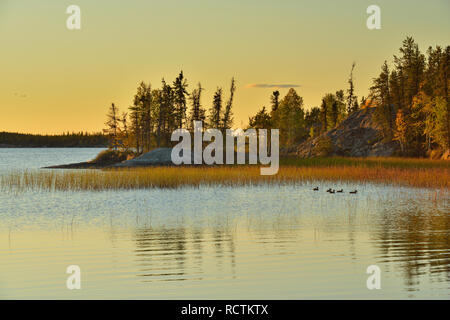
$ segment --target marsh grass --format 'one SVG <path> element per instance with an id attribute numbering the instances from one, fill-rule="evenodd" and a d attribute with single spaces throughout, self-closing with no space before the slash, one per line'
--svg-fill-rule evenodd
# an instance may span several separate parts
<path id="1" fill-rule="evenodd" d="M 226 186 L 249 186 L 247 185 L 310 183 L 314 181 L 325 181 L 367 183 L 443 189 L 446 194 L 450 183 L 450 168 L 447 162 L 413 159 L 378 158 L 367 159 L 325 158 L 323 159 L 284 159 L 278 173 L 273 176 L 261 176 L 259 166 L 244 166 L 158 167 L 122 169 L 88 170 L 48 170 L 15 172 L 0 176 L 0 187 L 4 189 L 25 190 L 29 189 L 70 191 L 85 190 L 99 191 L 106 190 L 121 190 L 155 188 L 169 188 L 192 187 L 217 185 Z"/>
<path id="2" fill-rule="evenodd" d="M 450 169 L 450 162 L 445 160 L 433 160 L 422 158 L 406 158 L 384 157 L 353 158 L 345 157 L 334 157 L 312 158 L 306 158 L 304 159 L 292 157 L 288 157 L 280 159 L 280 164 L 286 166 L 304 166 L 308 167 L 313 166 L 313 167 L 328 166 L 338 167 L 345 166 L 352 166 L 372 168 L 372 167 L 391 168 L 445 168 Z"/>

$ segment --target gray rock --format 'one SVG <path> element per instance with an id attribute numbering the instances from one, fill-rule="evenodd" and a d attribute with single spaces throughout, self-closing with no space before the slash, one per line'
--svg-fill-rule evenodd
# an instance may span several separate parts
<path id="1" fill-rule="evenodd" d="M 138 157 L 134 159 L 129 160 L 110 166 L 113 167 L 134 167 L 157 166 L 169 166 L 176 165 L 171 161 L 171 156 L 172 148 L 157 148 Z M 194 153 L 191 149 L 191 164 L 194 165 Z M 247 164 L 249 160 L 249 153 L 245 153 L 245 160 Z M 224 158 L 224 164 L 225 162 L 225 157 L 226 153 L 224 149 L 222 151 Z M 234 154 L 235 163 L 237 163 L 237 153 Z"/>
<path id="2" fill-rule="evenodd" d="M 171 156 L 172 148 L 157 148 L 140 156 L 136 158 L 119 163 L 114 165 L 113 167 L 135 167 L 146 166 L 175 165 L 172 163 Z"/>
<path id="3" fill-rule="evenodd" d="M 350 115 L 341 123 L 335 128 L 328 131 L 313 139 L 309 139 L 298 146 L 294 155 L 304 158 L 310 157 L 325 156 L 374 157 L 381 156 L 386 157 L 395 155 L 399 149 L 399 144 L 395 141 L 384 142 L 382 138 L 382 132 L 381 128 L 373 119 L 374 108 L 365 108 Z"/>

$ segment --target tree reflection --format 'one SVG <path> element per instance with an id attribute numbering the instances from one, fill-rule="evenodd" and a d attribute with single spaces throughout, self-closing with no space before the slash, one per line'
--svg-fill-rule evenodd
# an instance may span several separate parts
<path id="1" fill-rule="evenodd" d="M 450 280 L 450 239 L 449 235 L 450 225 L 450 215 L 437 209 L 424 211 L 417 208 L 410 208 L 410 210 L 398 211 L 385 211 L 381 216 L 379 222 L 379 228 L 374 234 L 378 241 L 374 242 L 380 253 L 379 261 L 389 266 L 395 262 L 395 266 L 400 266 L 401 271 L 404 275 L 404 279 L 407 290 L 412 291 L 417 290 L 420 283 L 420 277 L 427 274 L 431 281 L 441 282 Z"/>
<path id="2" fill-rule="evenodd" d="M 227 229 L 205 229 L 197 227 L 190 228 L 182 227 L 161 227 L 155 228 L 137 227 L 132 235 L 136 245 L 135 252 L 138 269 L 137 276 L 143 277 L 142 281 L 169 281 L 202 280 L 205 276 L 205 268 L 209 274 L 213 274 L 217 277 L 233 277 L 236 261 L 234 252 L 235 248 L 233 234 Z"/>

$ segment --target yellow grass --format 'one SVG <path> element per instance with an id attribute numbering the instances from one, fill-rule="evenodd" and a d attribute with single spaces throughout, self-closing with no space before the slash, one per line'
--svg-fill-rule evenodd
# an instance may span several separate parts
<path id="1" fill-rule="evenodd" d="M 445 167 L 409 168 L 349 165 L 331 166 L 322 165 L 318 166 L 300 166 L 287 165 L 280 167 L 278 174 L 273 176 L 261 176 L 259 166 L 228 166 L 206 167 L 161 167 L 108 170 L 46 170 L 11 173 L 0 177 L 0 188 L 5 189 L 25 190 L 29 189 L 73 191 L 80 190 L 91 190 L 95 191 L 108 190 L 154 188 L 177 188 L 187 186 L 196 187 L 202 185 L 240 186 L 245 185 L 276 184 L 307 183 L 315 181 L 326 181 L 366 183 L 367 182 L 416 187 L 438 188 L 448 192 L 450 181 L 450 169 Z"/>

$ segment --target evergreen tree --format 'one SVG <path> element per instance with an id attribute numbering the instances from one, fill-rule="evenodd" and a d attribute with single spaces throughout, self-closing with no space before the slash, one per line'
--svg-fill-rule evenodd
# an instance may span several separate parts
<path id="1" fill-rule="evenodd" d="M 322 130 L 326 131 L 331 128 L 333 128 L 338 124 L 345 118 L 346 114 L 346 106 L 344 102 L 344 94 L 341 89 L 334 94 L 329 93 L 324 96 L 322 100 L 321 110 L 322 114 Z"/>
<path id="2" fill-rule="evenodd" d="M 133 131 L 140 134 L 137 138 L 138 143 L 142 149 L 142 153 L 151 149 L 151 139 L 153 128 L 153 118 L 152 116 L 154 104 L 153 102 L 152 95 L 151 85 L 144 82 L 141 82 L 137 88 L 137 92 L 134 97 L 133 105 L 130 109 L 132 113 L 132 118 L 136 117 L 138 127 L 140 127 Z M 137 113 L 134 117 L 133 113 Z"/>
<path id="3" fill-rule="evenodd" d="M 187 86 L 187 81 L 184 77 L 182 70 L 179 75 L 173 83 L 173 92 L 174 98 L 173 96 L 175 108 L 174 115 L 176 119 L 178 129 L 179 128 L 183 128 L 183 125 L 186 118 L 186 97 L 188 93 L 186 89 L 188 85 Z"/>
<path id="4" fill-rule="evenodd" d="M 348 80 L 349 88 L 347 91 L 347 113 L 349 114 L 353 112 L 358 110 L 358 107 L 357 98 L 354 94 L 354 90 L 353 73 L 355 66 L 355 62 L 353 62 L 351 70 L 350 75 Z"/>
<path id="5" fill-rule="evenodd" d="M 227 102 L 224 113 L 222 121 L 222 130 L 224 131 L 231 128 L 233 123 L 232 102 L 233 104 L 234 93 L 236 89 L 234 76 L 231 81 L 230 92 L 230 96 Z"/>
<path id="6" fill-rule="evenodd" d="M 307 137 L 308 133 L 306 132 L 303 107 L 303 100 L 292 87 L 280 102 L 278 109 L 272 114 L 276 121 L 273 125 L 280 130 L 280 145 L 287 147 L 291 146 Z"/>
<path id="7" fill-rule="evenodd" d="M 271 128 L 274 127 L 275 127 L 275 125 L 278 121 L 277 115 L 277 111 L 279 106 L 279 99 L 280 93 L 277 89 L 275 92 L 274 90 L 270 98 L 271 104 L 272 105 L 270 114 L 271 118 Z"/>
<path id="8" fill-rule="evenodd" d="M 390 141 L 393 137 L 393 128 L 394 126 L 392 113 L 394 112 L 393 107 L 391 103 L 390 82 L 390 71 L 387 62 L 386 60 L 382 66 L 381 74 L 373 80 L 373 85 L 370 89 L 372 98 L 376 103 L 376 107 L 374 115 L 374 119 L 381 125 L 382 131 L 384 141 Z"/>
<path id="9" fill-rule="evenodd" d="M 131 112 L 130 114 L 131 128 L 131 132 L 133 136 L 134 144 L 136 151 L 136 153 L 140 154 L 141 152 L 141 145 L 140 141 L 141 133 L 141 125 L 139 109 L 135 106 L 130 106 L 129 108 Z"/>
<path id="10" fill-rule="evenodd" d="M 213 104 L 211 108 L 210 107 L 209 122 L 209 127 L 217 129 L 221 128 L 222 120 L 221 122 L 222 116 L 222 89 L 218 87 L 214 95 L 213 100 Z"/>
<path id="11" fill-rule="evenodd" d="M 271 122 L 271 118 L 269 114 L 267 112 L 266 108 L 263 106 L 261 110 L 258 111 L 254 117 L 249 117 L 249 126 L 250 128 L 259 129 L 268 129 L 270 126 Z"/>
<path id="12" fill-rule="evenodd" d="M 320 109 L 321 113 L 321 126 L 322 132 L 326 132 L 328 129 L 328 112 L 327 103 L 325 102 L 325 98 L 322 98 L 322 101 Z"/>
<path id="13" fill-rule="evenodd" d="M 112 103 L 108 113 L 107 115 L 107 119 L 106 123 L 107 129 L 104 129 L 104 133 L 108 135 L 110 144 L 110 147 L 115 150 L 117 150 L 119 146 L 119 130 L 120 132 L 119 123 L 119 111 L 117 107 L 116 107 L 114 103 Z"/>
<path id="14" fill-rule="evenodd" d="M 130 140 L 130 135 L 128 129 L 128 121 L 127 119 L 128 115 L 125 111 L 124 113 L 123 111 L 122 116 L 119 120 L 120 123 L 122 127 L 120 139 L 122 147 L 125 151 L 128 151 L 131 145 Z"/>
<path id="15" fill-rule="evenodd" d="M 418 46 L 411 37 L 407 37 L 403 42 L 403 44 L 400 50 L 401 56 L 394 56 L 397 72 L 400 78 L 400 84 L 402 88 L 401 92 L 402 100 L 402 105 L 398 107 L 407 107 L 406 112 L 408 112 L 414 96 L 418 93 L 423 76 L 425 64 L 425 60 L 424 56 L 420 51 Z"/>
<path id="16" fill-rule="evenodd" d="M 171 132 L 176 128 L 177 124 L 176 113 L 174 105 L 174 92 L 172 87 L 166 83 L 164 79 L 162 79 L 162 87 L 158 96 L 159 98 L 158 122 L 157 127 L 157 146 L 168 146 L 170 143 Z"/>
<path id="17" fill-rule="evenodd" d="M 204 122 L 205 120 L 205 111 L 203 107 L 201 105 L 201 93 L 203 90 L 200 83 L 198 83 L 198 87 L 192 91 L 191 96 L 190 94 L 191 108 L 189 119 L 189 128 L 192 132 L 194 130 L 193 125 L 194 121 L 200 121 Z"/>
<path id="18" fill-rule="evenodd" d="M 279 98 L 280 92 L 277 90 L 273 92 L 271 97 L 272 111 L 273 112 L 274 112 L 278 109 L 279 103 Z"/>
<path id="19" fill-rule="evenodd" d="M 319 107 L 313 107 L 312 109 L 306 112 L 305 117 L 305 123 L 306 129 L 309 133 L 310 138 L 313 138 L 319 135 L 320 131 L 320 127 L 321 119 L 320 120 L 321 115 L 321 111 Z"/>

